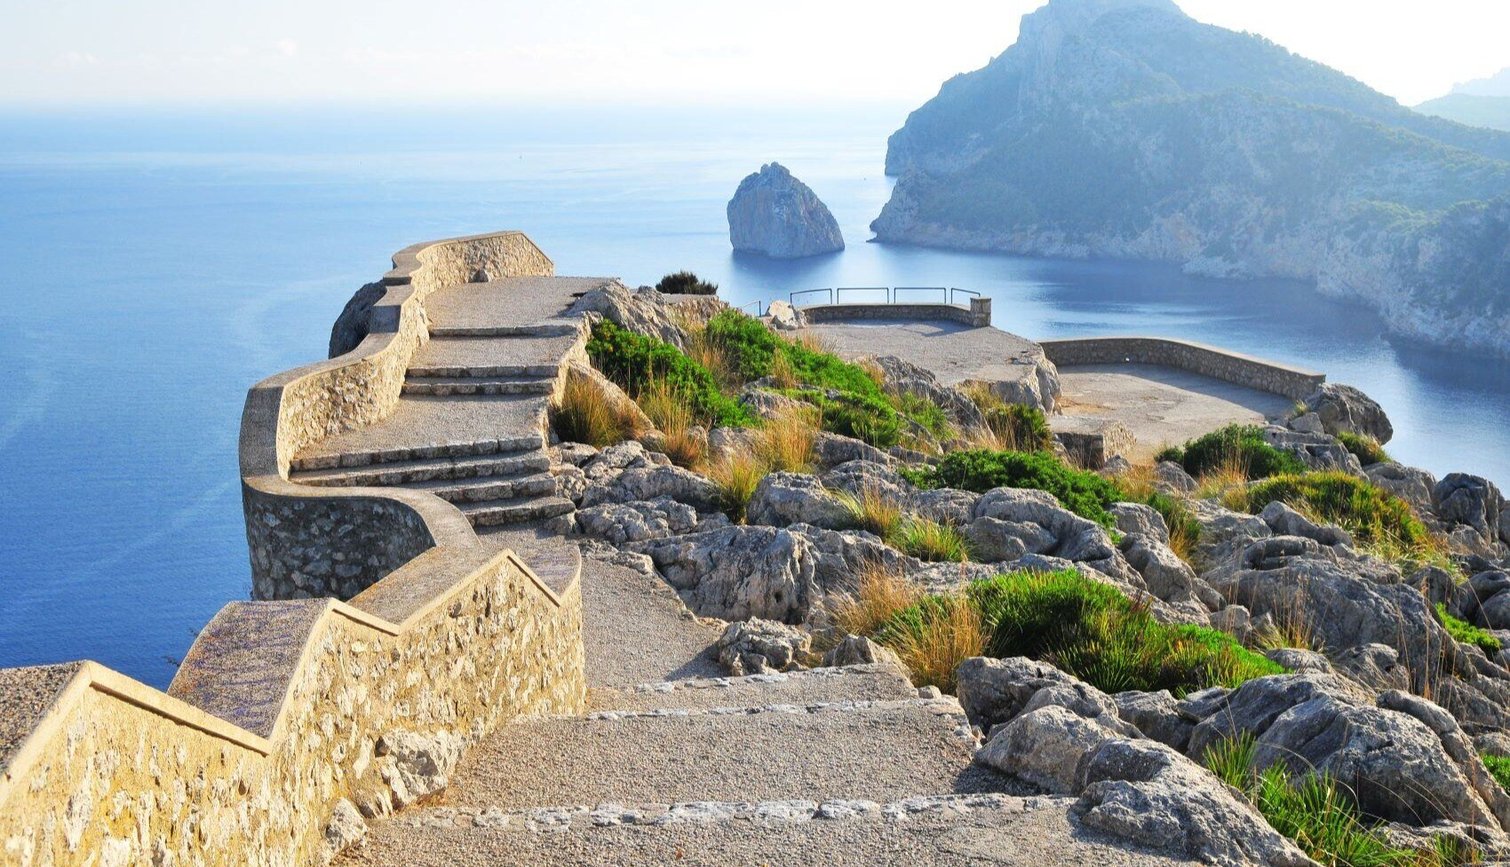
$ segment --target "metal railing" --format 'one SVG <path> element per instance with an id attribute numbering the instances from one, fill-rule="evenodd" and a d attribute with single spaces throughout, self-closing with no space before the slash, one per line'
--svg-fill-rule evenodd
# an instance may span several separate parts
<path id="1" fill-rule="evenodd" d="M 744 311 L 754 306 L 755 311 L 755 317 L 761 317 L 765 315 L 763 301 L 757 300 L 741 305 L 736 309 Z"/>
<path id="2" fill-rule="evenodd" d="M 973 298 L 981 297 L 979 291 L 950 287 L 898 286 L 900 287 L 842 287 L 801 290 L 789 293 L 789 301 L 794 307 L 801 306 L 798 302 L 799 297 L 821 294 L 827 294 L 828 305 L 844 304 L 844 293 L 884 293 L 884 301 L 869 300 L 849 303 L 883 303 L 889 305 L 912 303 L 934 303 L 927 301 L 917 301 L 903 298 L 901 293 L 938 293 L 940 302 L 946 305 L 964 307 L 969 305 L 956 302 L 957 294 L 962 293 Z"/>

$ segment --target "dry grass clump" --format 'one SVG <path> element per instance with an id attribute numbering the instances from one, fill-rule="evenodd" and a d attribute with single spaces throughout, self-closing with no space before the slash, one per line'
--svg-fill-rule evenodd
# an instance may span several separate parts
<path id="1" fill-rule="evenodd" d="M 738 389 L 742 384 L 742 379 L 726 346 L 721 342 L 710 337 L 705 326 L 688 328 L 687 356 L 710 372 L 721 390 L 728 392 Z"/>
<path id="2" fill-rule="evenodd" d="M 1216 499 L 1226 508 L 1236 511 L 1242 511 L 1247 499 L 1247 489 L 1249 481 L 1249 471 L 1240 456 L 1232 455 L 1205 470 L 1196 478 L 1197 489 L 1193 496 L 1197 499 Z"/>
<path id="3" fill-rule="evenodd" d="M 737 524 L 745 521 L 748 504 L 761 480 L 768 474 L 769 468 L 763 459 L 750 451 L 736 451 L 712 462 L 707 468 L 707 475 L 720 490 L 720 508 Z"/>
<path id="4" fill-rule="evenodd" d="M 967 432 L 966 441 L 970 447 L 1010 451 L 1043 451 L 1052 447 L 1052 434 L 1042 410 L 1027 405 L 1007 403 L 985 383 L 971 382 L 962 389 L 982 412 L 987 425 L 985 429 L 975 429 Z"/>
<path id="5" fill-rule="evenodd" d="M 768 465 L 771 471 L 808 473 L 812 471 L 815 457 L 814 452 L 818 429 L 817 413 L 794 410 L 783 414 L 767 422 L 757 435 L 757 447 L 759 454 Z"/>
<path id="6" fill-rule="evenodd" d="M 901 504 L 876 486 L 865 485 L 858 495 L 842 491 L 833 494 L 848 509 L 853 528 L 872 533 L 886 540 L 893 539 L 905 516 Z"/>
<path id="7" fill-rule="evenodd" d="M 705 456 L 705 440 L 692 433 L 695 423 L 693 411 L 686 401 L 663 380 L 655 380 L 643 390 L 637 402 L 641 409 L 663 435 L 662 450 L 678 466 L 695 469 L 702 466 Z"/>
<path id="8" fill-rule="evenodd" d="M 899 571 L 888 568 L 877 562 L 867 562 L 858 569 L 858 585 L 854 594 L 842 596 L 831 610 L 832 622 L 839 634 L 867 636 L 873 634 L 888 622 L 899 612 L 917 603 L 924 595 L 919 587 L 905 578 Z"/>
<path id="9" fill-rule="evenodd" d="M 558 436 L 563 441 L 583 443 L 597 447 L 605 447 L 632 437 L 637 433 L 633 416 L 625 411 L 590 378 L 573 372 L 568 372 L 559 406 L 554 409 L 552 421 Z"/>
<path id="10" fill-rule="evenodd" d="M 953 694 L 957 687 L 955 673 L 960 663 L 967 659 L 984 655 L 989 638 L 981 613 L 971 601 L 963 596 L 941 597 L 930 606 L 927 628 L 894 630 L 884 642 L 910 670 L 914 684 L 920 686 L 932 685 L 944 692 Z"/>

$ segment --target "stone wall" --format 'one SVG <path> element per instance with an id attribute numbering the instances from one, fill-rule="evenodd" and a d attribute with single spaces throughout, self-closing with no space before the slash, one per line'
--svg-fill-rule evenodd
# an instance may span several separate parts
<path id="1" fill-rule="evenodd" d="M 243 414 L 239 448 L 254 590 L 260 598 L 284 598 L 270 594 L 286 588 L 301 596 L 325 580 L 337 561 L 344 565 L 342 584 L 349 588 L 366 587 L 433 545 L 475 545 L 475 536 L 456 508 L 433 497 L 367 489 L 317 488 L 287 482 L 288 465 L 299 451 L 326 436 L 383 419 L 398 404 L 405 372 L 415 351 L 428 339 L 428 323 L 423 302 L 434 290 L 484 277 L 551 275 L 553 263 L 521 232 L 502 232 L 413 245 L 393 255 L 393 268 L 382 279 L 386 294 L 370 310 L 367 337 L 349 354 L 268 377 L 250 389 Z M 376 556 L 361 537 L 328 533 L 332 526 L 363 527 L 362 537 L 388 537 L 385 553 Z M 321 508 L 307 507 L 314 500 L 328 503 Z M 349 507 L 358 510 L 344 517 L 339 512 Z"/>
<path id="2" fill-rule="evenodd" d="M 1082 365 L 1118 364 L 1150 364 L 1186 370 L 1228 382 L 1302 401 L 1326 380 L 1323 374 L 1192 342 L 1152 337 L 1107 337 L 1043 341 L 1041 345 L 1050 360 L 1060 368 Z"/>
<path id="3" fill-rule="evenodd" d="M 985 327 L 991 325 L 991 298 L 974 298 L 968 308 L 950 304 L 908 303 L 882 304 L 839 304 L 800 306 L 801 312 L 808 323 L 813 324 L 842 321 L 867 320 L 908 320 L 951 321 L 974 327 Z"/>
<path id="4" fill-rule="evenodd" d="M 0 850 L 7 865 L 302 865 L 323 861 L 322 829 L 336 802 L 380 781 L 385 761 L 374 753 L 384 735 L 405 732 L 472 743 L 501 722 L 523 714 L 580 712 L 585 700 L 579 583 L 573 581 L 558 597 L 509 553 L 494 556 L 444 592 L 434 592 L 435 563 L 411 563 L 348 604 L 332 600 L 232 603 L 205 628 L 166 695 L 90 662 L 80 666 L 25 741 L 8 756 L 0 782 Z"/>

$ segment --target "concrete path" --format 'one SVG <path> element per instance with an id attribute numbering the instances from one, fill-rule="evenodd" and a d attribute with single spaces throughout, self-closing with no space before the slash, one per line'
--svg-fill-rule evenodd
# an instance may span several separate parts
<path id="1" fill-rule="evenodd" d="M 437 291 L 426 300 L 431 339 L 414 354 L 397 408 L 379 423 L 329 436 L 294 457 L 290 480 L 318 486 L 399 486 L 428 492 L 455 504 L 477 528 L 509 526 L 570 513 L 573 503 L 557 496 L 544 450 L 548 406 L 560 383 L 564 364 L 585 340 L 581 319 L 565 316 L 576 297 L 608 282 L 602 278 L 530 277 L 458 285 Z"/>
<path id="2" fill-rule="evenodd" d="M 1059 374 L 1062 389 L 1058 414 L 1049 420 L 1054 431 L 1090 432 L 1116 422 L 1127 428 L 1135 439 L 1134 453 L 1123 456 L 1135 461 L 1149 461 L 1163 446 L 1178 445 L 1232 423 L 1260 423 L 1285 416 L 1294 402 L 1282 396 L 1237 385 L 1187 371 L 1153 365 L 1123 364 L 1060 367 Z"/>
<path id="3" fill-rule="evenodd" d="M 1066 813 L 1073 800 L 1036 796 L 1011 781 L 971 763 L 976 744 L 957 701 L 920 696 L 903 675 L 885 666 L 861 666 L 739 678 L 722 678 L 709 650 L 720 629 L 691 615 L 661 578 L 613 562 L 584 557 L 581 580 L 591 710 L 581 717 L 528 719 L 500 728 L 468 752 L 440 801 L 373 821 L 366 842 L 342 854 L 337 865 L 660 865 L 823 864 L 846 865 L 1164 865 L 1182 863 L 1137 852 L 1072 828 Z M 525 530 L 499 531 L 515 549 L 548 542 Z"/>
<path id="4" fill-rule="evenodd" d="M 1045 356 L 1036 343 L 993 327 L 975 328 L 954 322 L 911 320 L 875 320 L 811 325 L 803 330 L 818 337 L 836 353 L 846 358 L 893 355 L 932 371 L 941 383 L 952 386 L 970 380 L 989 382 L 1014 382 L 1036 375 L 1036 365 Z"/>

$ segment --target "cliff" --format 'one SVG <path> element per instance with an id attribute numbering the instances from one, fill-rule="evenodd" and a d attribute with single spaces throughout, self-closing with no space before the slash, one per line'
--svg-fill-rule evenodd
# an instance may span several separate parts
<path id="1" fill-rule="evenodd" d="M 1467 344 L 1510 355 L 1510 311 L 1503 261 L 1510 176 L 1510 135 L 1417 114 L 1346 76 L 1261 38 L 1195 22 L 1166 0 L 1056 0 L 1024 18 L 1018 42 L 982 69 L 952 79 L 889 140 L 886 171 L 901 178 L 873 228 L 881 241 L 1040 255 L 1130 258 L 1178 263 L 1195 273 L 1224 277 L 1285 277 L 1314 281 L 1323 292 L 1362 299 L 1383 312 L 1395 332 L 1460 347 Z"/>
<path id="2" fill-rule="evenodd" d="M 731 243 L 735 251 L 759 253 L 775 258 L 797 258 L 839 251 L 845 247 L 837 222 L 830 211 L 811 189 L 778 163 L 772 162 L 743 179 L 727 207 Z"/>

